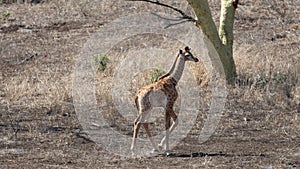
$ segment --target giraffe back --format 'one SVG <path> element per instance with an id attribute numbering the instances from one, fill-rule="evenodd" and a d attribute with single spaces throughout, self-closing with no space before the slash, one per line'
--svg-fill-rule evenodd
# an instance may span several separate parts
<path id="1" fill-rule="evenodd" d="M 152 107 L 162 107 L 166 108 L 169 105 L 173 106 L 173 105 L 176 100 L 178 96 L 178 93 L 176 89 L 176 81 L 171 78 L 167 77 L 157 81 L 157 82 L 144 87 L 139 90 L 136 95 L 135 98 L 136 107 L 140 110 L 144 111 L 149 109 Z"/>

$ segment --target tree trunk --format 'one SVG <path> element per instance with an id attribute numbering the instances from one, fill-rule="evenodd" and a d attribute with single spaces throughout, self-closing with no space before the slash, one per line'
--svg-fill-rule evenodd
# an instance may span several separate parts
<path id="1" fill-rule="evenodd" d="M 198 19 L 198 21 L 196 24 L 213 44 L 220 57 L 225 72 L 226 78 L 229 83 L 233 82 L 236 75 L 236 71 L 235 64 L 233 58 L 232 46 L 233 44 L 233 27 L 235 10 L 237 6 L 237 1 L 231 0 L 222 0 L 221 6 L 220 25 L 218 31 L 216 25 L 213 21 L 207 0 L 187 0 L 191 6 L 193 8 Z"/>

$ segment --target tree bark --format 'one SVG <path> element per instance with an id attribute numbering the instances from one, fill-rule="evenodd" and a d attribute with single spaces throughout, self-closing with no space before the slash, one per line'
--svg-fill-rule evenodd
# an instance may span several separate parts
<path id="1" fill-rule="evenodd" d="M 233 27 L 235 10 L 237 6 L 237 0 L 221 0 L 221 6 L 220 25 L 218 31 L 216 25 L 212 18 L 210 9 L 207 0 L 187 0 L 191 6 L 194 10 L 198 20 L 196 24 L 213 44 L 215 48 L 218 53 L 224 69 L 227 81 L 232 84 L 236 75 L 236 71 L 235 64 L 233 58 L 232 46 L 233 44 Z"/>

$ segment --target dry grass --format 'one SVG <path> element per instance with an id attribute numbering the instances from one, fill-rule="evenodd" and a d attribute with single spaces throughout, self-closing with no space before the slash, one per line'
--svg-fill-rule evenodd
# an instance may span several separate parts
<path id="1" fill-rule="evenodd" d="M 0 4 L 0 152 L 0 162 L 1 168 L 100 168 L 183 168 L 294 168 L 299 167 L 300 149 L 299 145 L 300 123 L 299 115 L 300 109 L 300 46 L 299 42 L 300 26 L 300 5 L 298 0 L 286 1 L 256 1 L 250 0 L 241 2 L 236 15 L 235 32 L 234 58 L 236 62 L 238 77 L 235 86 L 228 86 L 229 91 L 225 110 L 221 121 L 215 134 L 206 142 L 199 145 L 197 139 L 210 99 L 210 91 L 205 84 L 210 80 L 204 75 L 197 79 L 201 88 L 203 114 L 198 116 L 198 122 L 188 136 L 173 150 L 178 157 L 166 158 L 162 156 L 138 159 L 132 159 L 118 156 L 111 154 L 94 143 L 82 131 L 76 116 L 72 101 L 72 83 L 75 58 L 79 53 L 80 49 L 90 34 L 96 31 L 104 24 L 124 14 L 135 13 L 142 11 L 169 11 L 142 3 L 125 3 L 121 1 L 105 0 L 101 1 L 81 1 L 77 3 L 65 0 L 58 0 L 36 5 L 24 4 Z M 114 65 L 118 59 L 110 63 L 105 71 L 97 73 L 97 89 L 98 101 L 107 100 L 108 104 L 99 106 L 112 106 L 112 101 L 109 94 L 110 86 Z M 118 113 L 113 108 L 108 110 L 108 118 L 115 122 L 112 126 L 122 133 L 130 135 L 131 131 L 130 122 L 126 122 L 124 126 L 118 126 L 116 122 L 125 120 L 117 117 Z M 219 0 L 210 2 L 215 20 L 218 21 Z M 175 5 L 186 9 L 186 1 L 175 2 Z M 140 84 L 132 83 L 132 94 L 136 91 L 136 87 L 144 84 L 139 80 Z M 10 16 L 4 16 L 2 12 L 8 12 Z M 121 51 L 115 50 L 116 57 Z M 149 45 L 153 42 L 148 36 Z M 206 70 L 199 70 L 198 75 Z"/>

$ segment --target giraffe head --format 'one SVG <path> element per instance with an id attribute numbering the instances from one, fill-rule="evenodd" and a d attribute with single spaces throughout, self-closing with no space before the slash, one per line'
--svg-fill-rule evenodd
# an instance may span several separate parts
<path id="1" fill-rule="evenodd" d="M 185 61 L 191 61 L 198 62 L 199 61 L 198 58 L 194 57 L 192 53 L 189 51 L 191 50 L 187 45 L 184 50 L 183 52 L 183 50 L 179 50 L 179 54 L 183 57 L 184 57 Z"/>

